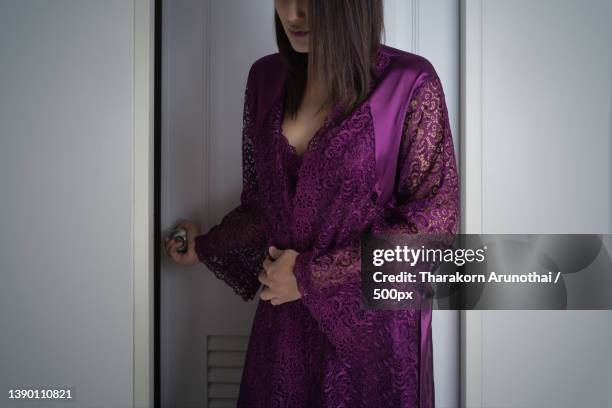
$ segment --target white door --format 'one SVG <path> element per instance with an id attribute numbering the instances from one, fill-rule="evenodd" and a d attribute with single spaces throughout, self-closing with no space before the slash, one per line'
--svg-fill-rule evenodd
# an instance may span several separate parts
<path id="1" fill-rule="evenodd" d="M 162 89 L 162 226 L 166 234 L 181 217 L 200 222 L 205 232 L 239 202 L 241 183 L 241 134 L 244 88 L 250 64 L 263 55 L 276 52 L 273 25 L 274 8 L 271 0 L 174 0 L 163 2 Z M 201 265 L 186 269 L 174 267 L 165 257 L 162 263 L 161 314 L 161 391 L 163 407 L 207 407 L 224 403 L 234 406 L 246 343 L 257 301 L 244 302 L 227 286 Z M 443 82 L 454 133 L 457 156 L 459 151 L 459 4 L 457 0 L 418 1 L 386 0 L 387 44 L 423 55 L 434 64 Z M 433 323 L 436 399 L 439 407 L 458 407 L 458 312 L 435 310 Z"/>
<path id="2" fill-rule="evenodd" d="M 610 42 L 612 38 L 612 0 L 465 0 L 465 99 L 464 170 L 467 232 L 498 234 L 551 233 L 610 233 L 612 225 L 611 114 L 612 68 Z M 466 313 L 465 405 L 469 407 L 612 407 L 612 311 L 471 311 Z"/>
<path id="3" fill-rule="evenodd" d="M 152 407 L 152 339 L 153 215 L 153 128 L 152 62 L 153 0 L 76 1 L 0 0 L 0 394 L 0 407 L 46 406 L 99 407 Z"/>

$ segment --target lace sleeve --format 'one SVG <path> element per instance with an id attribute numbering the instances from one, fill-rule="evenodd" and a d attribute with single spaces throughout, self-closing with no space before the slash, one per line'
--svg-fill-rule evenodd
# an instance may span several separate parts
<path id="1" fill-rule="evenodd" d="M 411 102 L 405 118 L 393 198 L 385 209 L 384 215 L 372 225 L 372 233 L 447 233 L 453 236 L 457 233 L 459 214 L 459 185 L 451 133 L 443 91 L 439 78 L 428 78 L 420 85 Z M 372 347 L 382 333 L 381 311 L 361 309 L 360 242 L 358 238 L 346 246 L 315 257 L 311 252 L 300 253 L 297 257 L 294 271 L 303 302 L 316 319 L 340 355 L 346 358 L 361 354 Z"/>
<path id="2" fill-rule="evenodd" d="M 239 295 L 245 300 L 251 300 L 261 285 L 257 277 L 266 254 L 266 236 L 265 221 L 257 201 L 257 193 L 258 185 L 253 156 L 254 103 L 255 99 L 251 68 L 247 82 L 244 99 L 242 147 L 242 161 L 243 183 L 240 204 L 224 216 L 220 223 L 212 227 L 207 233 L 195 237 L 195 250 L 201 263 L 203 263 L 219 278 L 226 282 Z"/>
<path id="3" fill-rule="evenodd" d="M 459 183 L 453 143 L 446 104 L 441 82 L 436 76 L 423 81 L 411 103 L 405 121 L 400 150 L 398 174 L 394 194 L 391 201 L 387 206 L 384 218 L 373 226 L 373 232 L 424 233 L 443 233 L 453 235 L 458 232 L 459 206 Z"/>

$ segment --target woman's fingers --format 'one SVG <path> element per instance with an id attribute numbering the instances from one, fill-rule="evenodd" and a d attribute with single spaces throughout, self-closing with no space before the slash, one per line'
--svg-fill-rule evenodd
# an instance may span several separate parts
<path id="1" fill-rule="evenodd" d="M 169 244 L 169 250 L 170 254 L 176 253 L 177 245 L 176 241 L 172 240 L 171 241 Z"/>
<path id="2" fill-rule="evenodd" d="M 269 301 L 273 305 L 279 305 L 284 303 L 287 301 L 284 296 L 277 292 L 276 288 L 269 287 L 272 283 L 264 270 L 257 275 L 259 280 L 262 284 L 266 285 L 260 294 L 260 298 L 265 301 Z"/>
<path id="3" fill-rule="evenodd" d="M 193 239 L 194 234 L 187 242 L 187 251 L 183 252 L 179 252 L 179 249 L 184 245 L 183 241 L 171 238 L 169 235 L 162 238 L 162 244 L 165 252 L 168 257 L 177 264 L 184 266 L 191 266 L 196 265 L 199 261 L 197 254 L 195 251 L 195 243 Z M 186 226 L 191 224 L 190 222 L 184 220 L 180 223 Z M 194 231 L 197 233 L 197 227 Z"/>
<path id="4" fill-rule="evenodd" d="M 259 282 L 260 282 L 268 287 L 271 286 L 271 282 L 265 271 L 266 270 L 262 271 L 258 274 L 258 278 Z"/>
<path id="5" fill-rule="evenodd" d="M 268 248 L 268 253 L 270 257 L 274 260 L 278 259 L 283 253 L 285 251 L 279 249 L 274 246 L 272 246 Z"/>
<path id="6" fill-rule="evenodd" d="M 283 303 L 285 303 L 286 302 L 279 297 L 277 297 L 272 299 L 271 298 L 270 303 L 273 305 L 279 305 Z"/>
<path id="7" fill-rule="evenodd" d="M 265 301 L 267 301 L 275 298 L 273 291 L 268 287 L 265 287 L 261 292 L 260 294 L 260 298 Z"/>
<path id="8" fill-rule="evenodd" d="M 165 237 L 164 240 L 164 248 L 168 256 L 170 256 L 173 249 L 176 243 L 177 242 L 173 239 L 169 239 L 168 237 Z"/>
<path id="9" fill-rule="evenodd" d="M 174 261 L 177 262 L 181 261 L 184 255 L 184 254 L 178 252 L 178 248 L 182 245 L 178 242 L 174 240 L 170 240 L 167 244 L 167 253 L 170 258 Z"/>
<path id="10" fill-rule="evenodd" d="M 175 261 L 177 261 L 178 251 L 177 253 L 177 248 L 178 244 L 176 241 L 172 240 L 169 244 L 169 254 L 171 258 Z"/>

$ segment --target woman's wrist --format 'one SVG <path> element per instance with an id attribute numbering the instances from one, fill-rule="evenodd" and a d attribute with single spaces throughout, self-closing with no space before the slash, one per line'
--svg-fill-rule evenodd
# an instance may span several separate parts
<path id="1" fill-rule="evenodd" d="M 305 252 L 302 252 L 298 254 L 295 260 L 294 269 L 294 274 L 296 278 L 296 282 L 298 287 L 298 290 L 303 298 L 309 294 L 310 290 L 310 277 L 309 268 L 312 255 L 313 254 L 309 251 Z"/>

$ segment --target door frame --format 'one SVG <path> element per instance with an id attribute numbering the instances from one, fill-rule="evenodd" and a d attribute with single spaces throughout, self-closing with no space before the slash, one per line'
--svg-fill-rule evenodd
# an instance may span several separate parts
<path id="1" fill-rule="evenodd" d="M 133 324 L 133 407 L 147 407 L 158 406 L 158 401 L 153 392 L 158 389 L 156 379 L 156 359 L 155 322 L 157 316 L 154 312 L 158 298 L 155 294 L 157 288 L 155 284 L 158 273 L 157 263 L 160 242 L 156 201 L 159 194 L 156 185 L 155 173 L 158 167 L 155 162 L 157 107 L 155 79 L 157 75 L 156 63 L 157 57 L 155 51 L 157 39 L 156 24 L 157 0 L 134 0 L 133 65 L 133 78 L 134 82 L 133 95 L 133 142 L 134 146 L 133 169 L 133 223 L 132 227 L 133 247 Z"/>
<path id="2" fill-rule="evenodd" d="M 482 189 L 482 149 L 484 121 L 483 108 L 483 51 L 484 39 L 483 35 L 484 21 L 483 17 L 485 0 L 461 0 L 460 8 L 461 28 L 461 73 L 460 77 L 461 97 L 460 107 L 461 117 L 460 147 L 461 163 L 461 181 L 462 233 L 471 234 L 483 234 Z M 460 387 L 461 399 L 460 404 L 461 408 L 482 406 L 482 325 L 483 311 L 475 310 L 460 310 L 460 320 L 461 382 Z"/>

